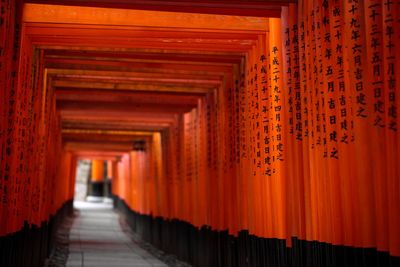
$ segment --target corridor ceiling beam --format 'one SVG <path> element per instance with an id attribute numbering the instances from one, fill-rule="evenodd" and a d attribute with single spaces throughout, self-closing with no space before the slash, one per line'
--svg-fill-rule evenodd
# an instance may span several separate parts
<path id="1" fill-rule="evenodd" d="M 172 122 L 164 122 L 134 121 L 132 122 L 120 120 L 107 121 L 103 120 L 99 122 L 94 121 L 86 122 L 71 120 L 62 120 L 62 129 L 74 129 L 90 130 L 94 129 L 105 130 L 110 130 L 133 131 L 144 131 L 159 132 L 166 129 L 171 126 Z"/>
<path id="2" fill-rule="evenodd" d="M 162 0 L 91 0 L 87 1 L 77 0 L 27 0 L 24 2 L 35 3 L 84 6 L 93 7 L 109 7 L 129 9 L 134 9 L 160 11 L 184 12 L 195 13 L 229 15 L 235 15 L 265 17 L 279 17 L 281 14 L 281 6 L 296 2 L 298 0 L 254 0 L 250 1 L 242 0 L 234 0 L 230 1 L 224 0 L 209 1 L 201 0 L 196 1 L 184 0 L 176 0 L 174 1 Z"/>
<path id="3" fill-rule="evenodd" d="M 119 148 L 132 149 L 131 142 L 135 140 L 150 140 L 154 133 L 165 133 L 173 131 L 182 116 L 198 106 L 199 100 L 216 96 L 217 92 L 226 86 L 226 80 L 231 81 L 234 73 L 243 62 L 247 52 L 264 36 L 268 26 L 268 19 L 255 17 L 226 16 L 120 9 L 26 4 L 24 16 L 24 29 L 30 42 L 41 53 L 46 75 L 46 87 L 56 93 L 56 106 L 61 118 L 62 134 L 64 146 L 75 151 L 99 148 L 105 143 L 108 151 Z M 144 131 L 149 135 L 131 135 L 126 133 Z"/>
<path id="4" fill-rule="evenodd" d="M 191 105 L 194 107 L 198 104 L 198 98 L 204 94 L 185 92 L 181 94 L 171 92 L 137 91 L 114 90 L 112 95 L 106 90 L 72 88 L 67 89 L 57 89 L 57 101 L 95 101 L 100 103 L 105 102 L 114 102 L 136 104 L 153 104 L 184 105 L 184 106 Z"/>
<path id="5" fill-rule="evenodd" d="M 182 25 L 190 29 L 197 29 L 220 30 L 226 31 L 233 30 L 262 31 L 267 29 L 267 18 L 259 17 L 232 16 L 224 15 L 222 20 L 220 16 L 205 14 L 198 14 L 175 12 L 151 11 L 141 10 L 110 8 L 105 9 L 103 8 L 76 6 L 56 5 L 25 4 L 24 22 L 56 23 L 90 25 L 132 26 L 138 27 L 173 28 L 182 28 Z"/>
<path id="6" fill-rule="evenodd" d="M 79 141 L 75 141 L 73 142 L 66 142 L 64 145 L 64 150 L 73 152 L 72 151 L 76 153 L 80 151 L 91 151 L 95 152 L 95 151 L 100 154 L 102 154 L 105 152 L 116 152 L 121 154 L 126 153 L 127 153 L 132 150 L 132 142 L 107 142 L 109 143 L 102 141 L 97 142 Z"/>

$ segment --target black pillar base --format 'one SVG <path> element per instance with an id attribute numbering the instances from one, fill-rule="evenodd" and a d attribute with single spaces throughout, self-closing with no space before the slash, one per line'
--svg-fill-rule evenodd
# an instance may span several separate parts
<path id="1" fill-rule="evenodd" d="M 62 219 L 73 212 L 73 207 L 72 200 L 65 203 L 54 216 L 51 216 L 47 222 L 43 222 L 39 227 L 25 223 L 24 227 L 19 231 L 15 233 L 0 237 L 0 266 L 5 267 L 33 267 L 44 266 L 45 260 L 51 255 L 56 231 Z"/>
<path id="2" fill-rule="evenodd" d="M 292 238 L 292 247 L 287 247 L 285 240 L 270 238 L 261 238 L 250 234 L 244 230 L 239 233 L 237 237 L 231 235 L 226 231 L 216 231 L 207 226 L 198 228 L 186 222 L 175 219 L 171 220 L 139 214 L 129 209 L 124 201 L 114 195 L 114 206 L 126 215 L 129 226 L 144 240 L 166 252 L 177 256 L 180 260 L 188 262 L 194 266 L 216 267 L 255 267 L 259 266 L 280 267 L 400 267 L 400 257 L 394 257 L 385 252 L 378 251 L 374 248 L 358 248 L 334 245 L 316 241 L 308 241 Z"/>
<path id="3" fill-rule="evenodd" d="M 88 194 L 89 196 L 98 197 L 103 197 L 104 195 L 104 182 L 102 181 L 90 181 L 89 183 L 89 187 Z"/>
<path id="4" fill-rule="evenodd" d="M 111 189 L 112 191 L 111 185 L 112 183 L 110 179 L 106 179 L 104 183 L 104 190 L 103 188 L 104 192 L 103 190 L 104 194 L 104 197 L 110 197 L 112 196 Z"/>

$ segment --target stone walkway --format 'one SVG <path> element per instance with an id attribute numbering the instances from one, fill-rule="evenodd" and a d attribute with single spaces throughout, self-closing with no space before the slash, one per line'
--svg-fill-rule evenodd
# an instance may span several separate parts
<path id="1" fill-rule="evenodd" d="M 79 215 L 75 219 L 71 229 L 70 236 L 69 255 L 67 263 L 67 267 L 125 267 L 129 266 L 146 267 L 167 267 L 167 265 L 133 242 L 129 236 L 122 230 L 119 222 L 118 215 L 112 208 L 112 204 L 103 203 L 74 202 L 75 209 L 80 210 Z"/>

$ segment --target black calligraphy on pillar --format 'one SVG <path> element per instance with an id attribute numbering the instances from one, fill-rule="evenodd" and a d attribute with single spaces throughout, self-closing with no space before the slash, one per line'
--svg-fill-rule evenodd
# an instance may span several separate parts
<path id="1" fill-rule="evenodd" d="M 282 162 L 284 159 L 283 155 L 284 151 L 283 133 L 282 102 L 283 104 L 282 95 L 282 88 L 280 88 L 281 72 L 281 64 L 279 54 L 281 52 L 279 48 L 274 45 L 271 49 L 271 88 L 271 104 L 272 108 L 271 112 L 270 112 L 272 116 L 271 121 L 271 128 L 274 134 L 270 136 L 272 137 L 273 147 L 272 161 L 276 163 Z M 276 168 L 273 168 L 272 173 L 276 173 Z"/>
<path id="2" fill-rule="evenodd" d="M 250 139 L 249 146 L 250 152 L 249 156 L 251 160 L 252 168 L 252 174 L 255 178 L 256 174 L 256 167 L 257 163 L 256 152 L 256 135 L 257 131 L 256 126 L 256 105 L 258 104 L 256 100 L 257 91 L 255 90 L 255 86 L 258 80 L 253 76 L 257 74 L 256 70 L 257 66 L 254 62 L 254 49 L 248 54 L 247 67 L 247 89 L 249 100 L 247 108 L 249 117 L 249 122 L 251 131 L 248 134 Z"/>
<path id="3" fill-rule="evenodd" d="M 294 52 L 293 53 L 292 34 L 289 24 L 284 30 L 284 40 L 286 67 L 286 75 L 285 73 L 286 81 L 286 86 L 285 90 L 287 90 L 287 100 L 286 104 L 288 109 L 288 116 L 287 120 L 289 129 L 288 128 L 288 133 L 293 136 L 294 132 L 294 121 L 293 117 L 294 109 L 294 97 L 293 99 L 294 91 L 294 68 L 292 60 Z"/>
<path id="4" fill-rule="evenodd" d="M 240 132 L 241 132 L 240 115 L 241 117 L 240 108 L 240 82 L 239 77 L 235 77 L 234 98 L 234 108 L 235 120 L 234 124 L 235 128 L 235 156 L 236 164 L 240 164 L 240 141 L 241 137 Z M 240 73 L 236 74 L 240 76 Z"/>
<path id="5" fill-rule="evenodd" d="M 272 176 L 272 162 L 270 152 L 270 146 L 271 142 L 270 140 L 269 121 L 270 123 L 269 116 L 269 102 L 270 100 L 267 74 L 269 70 L 269 66 L 267 57 L 262 53 L 259 58 L 260 70 L 260 76 L 261 80 L 260 84 L 261 88 L 261 115 L 260 113 L 261 118 L 262 132 L 263 139 L 262 141 L 264 150 L 262 154 L 264 155 L 263 162 L 262 166 L 264 166 L 263 175 L 266 176 Z"/>
<path id="6" fill-rule="evenodd" d="M 307 73 L 309 68 L 309 64 L 307 63 L 307 59 L 309 56 L 309 45 L 308 38 L 309 34 L 305 30 L 305 26 L 306 20 L 305 22 L 304 17 L 300 23 L 299 32 L 299 42 L 300 66 L 300 78 L 299 76 L 300 81 L 298 90 L 295 90 L 295 119 L 296 123 L 295 124 L 296 140 L 300 141 L 303 140 L 303 123 L 302 119 L 303 119 L 301 98 L 303 93 L 304 95 L 308 90 L 308 84 L 307 82 L 308 78 Z"/>
<path id="7" fill-rule="evenodd" d="M 248 95 L 247 95 L 244 70 L 243 64 L 242 63 L 241 70 L 241 77 L 239 85 L 240 91 L 240 127 L 241 130 L 240 135 L 240 146 L 241 155 L 240 155 L 242 159 L 246 159 L 248 158 L 247 147 L 247 136 L 246 131 L 247 127 L 247 123 L 246 123 L 248 119 L 247 116 L 248 109 L 247 104 L 247 99 Z"/>
<path id="8" fill-rule="evenodd" d="M 350 70 L 351 74 L 351 78 L 354 84 L 355 98 L 354 100 L 356 105 L 355 110 L 355 116 L 359 118 L 367 118 L 367 99 L 366 92 L 364 87 L 363 62 L 364 59 L 363 52 L 365 48 L 363 42 L 362 30 L 361 25 L 362 18 L 360 17 L 361 9 L 359 2 L 360 1 L 352 0 L 348 2 L 348 7 L 346 11 L 349 18 L 347 22 L 346 28 L 350 31 L 349 37 L 350 37 L 349 43 L 351 55 Z"/>
<path id="9" fill-rule="evenodd" d="M 382 78 L 384 76 L 383 69 L 383 55 L 382 51 L 383 47 L 382 40 L 382 18 L 381 1 L 374 1 L 369 5 L 367 7 L 367 13 L 368 17 L 367 22 L 369 23 L 368 42 L 367 44 L 372 53 L 372 58 L 369 58 L 371 66 L 369 75 L 371 75 L 372 79 L 371 84 L 372 82 L 373 98 L 374 99 L 373 106 L 374 120 L 373 125 L 379 128 L 385 128 L 385 117 L 384 86 L 384 82 Z"/>
<path id="10" fill-rule="evenodd" d="M 383 21 L 383 29 L 384 41 L 383 45 L 384 53 L 384 73 L 385 95 L 386 96 L 385 102 L 387 103 L 385 113 L 386 111 L 387 126 L 390 131 L 396 132 L 398 129 L 397 120 L 398 112 L 396 102 L 396 85 L 398 77 L 398 72 L 396 69 L 396 60 L 400 60 L 396 56 L 396 49 L 400 48 L 395 46 L 396 30 L 397 32 L 397 38 L 399 38 L 399 30 L 395 28 L 395 8 L 400 8 L 400 0 L 397 4 L 397 7 L 395 6 L 393 1 L 384 1 L 384 6 L 382 11 L 384 16 Z M 397 24 L 400 24 L 400 19 Z"/>

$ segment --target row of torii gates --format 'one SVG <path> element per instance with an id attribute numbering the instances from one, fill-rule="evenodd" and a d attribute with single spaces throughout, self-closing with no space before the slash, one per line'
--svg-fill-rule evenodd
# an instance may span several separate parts
<path id="1" fill-rule="evenodd" d="M 34 251 L 35 256 L 29 266 L 40 266 L 51 251 L 51 242 L 56 223 L 64 217 L 72 205 L 77 161 L 83 159 L 108 161 L 115 204 L 141 231 L 142 238 L 195 266 L 399 266 L 400 248 L 400 141 L 399 131 L 400 83 L 400 1 L 372 0 L 254 0 L 250 1 L 122 0 L 1 0 L 0 5 L 0 256 L 1 266 L 18 266 L 18 259 L 27 251 Z"/>

